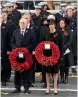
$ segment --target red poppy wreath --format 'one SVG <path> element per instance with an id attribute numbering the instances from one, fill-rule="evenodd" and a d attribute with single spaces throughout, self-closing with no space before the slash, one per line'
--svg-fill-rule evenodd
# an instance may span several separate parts
<path id="1" fill-rule="evenodd" d="M 10 53 L 9 57 L 11 65 L 13 69 L 21 71 L 22 70 L 29 70 L 31 67 L 33 63 L 33 59 L 31 54 L 30 53 L 28 49 L 24 48 L 17 48 L 15 49 Z M 18 55 L 19 57 L 19 53 L 21 57 L 22 57 L 24 58 L 19 58 Z"/>
<path id="2" fill-rule="evenodd" d="M 42 65 L 48 66 L 51 65 L 55 65 L 58 61 L 60 57 L 60 51 L 58 47 L 54 42 L 48 41 L 44 41 L 40 43 L 39 43 L 36 48 L 35 51 L 35 56 L 38 62 Z M 45 50 L 45 49 L 47 47 L 49 49 Z M 46 45 L 46 46 L 45 48 L 45 43 Z"/>

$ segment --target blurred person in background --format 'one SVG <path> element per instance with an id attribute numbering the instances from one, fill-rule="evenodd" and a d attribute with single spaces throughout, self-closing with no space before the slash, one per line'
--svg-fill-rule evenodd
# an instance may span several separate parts
<path id="1" fill-rule="evenodd" d="M 32 19 L 34 23 L 38 27 L 38 34 L 39 34 L 39 31 L 41 27 L 41 23 L 42 23 L 41 10 L 42 7 L 41 6 L 35 6 L 35 14 L 32 16 Z M 39 36 L 39 35 L 38 36 Z"/>
<path id="2" fill-rule="evenodd" d="M 13 5 L 11 13 L 10 12 L 8 16 L 8 20 L 9 20 L 16 24 L 17 27 L 19 27 L 19 21 L 21 18 L 21 14 L 17 9 L 17 3 L 13 3 Z M 12 6 L 11 4 L 10 6 Z"/>
<path id="3" fill-rule="evenodd" d="M 0 25 L 1 29 L 1 78 L 2 86 L 6 86 L 7 84 L 6 85 L 7 79 L 7 72 L 9 68 L 7 67 L 9 67 L 7 63 L 7 51 L 8 37 L 8 31 L 9 31 L 8 27 L 5 22 L 7 21 L 4 22 L 4 20 L 3 22 L 4 18 L 7 18 L 7 15 L 4 16 L 2 13 L 1 22 L 0 20 L 1 27 Z"/>
<path id="4" fill-rule="evenodd" d="M 12 13 L 13 8 L 13 4 L 11 3 L 7 3 L 3 5 L 2 13 L 3 12 L 7 12 L 8 14 L 8 15 Z"/>
<path id="5" fill-rule="evenodd" d="M 42 12 L 41 13 L 43 17 L 47 18 L 47 16 L 51 14 L 52 13 L 50 13 L 46 10 L 49 10 L 47 4 L 44 4 L 42 7 Z"/>
<path id="6" fill-rule="evenodd" d="M 70 30 L 66 21 L 66 19 L 61 19 L 59 23 L 61 30 L 61 31 L 63 35 L 64 48 L 63 59 L 62 64 L 60 66 L 60 77 L 61 75 L 60 83 L 64 83 L 67 84 L 68 82 L 69 68 L 71 66 L 73 66 L 71 65 L 75 63 L 74 62 L 72 52 L 71 46 L 73 38 L 73 34 L 74 33 L 70 32 Z M 70 52 L 66 52 L 67 48 L 69 51 Z M 65 53 L 66 53 L 66 54 L 65 55 Z"/>
<path id="7" fill-rule="evenodd" d="M 77 6 L 74 6 L 74 8 L 73 13 L 76 18 L 77 16 Z"/>
<path id="8" fill-rule="evenodd" d="M 72 49 L 73 56 L 74 60 L 74 66 L 72 63 L 72 71 L 73 73 L 77 73 L 76 69 L 77 61 L 77 15 L 74 15 L 73 10 L 74 12 L 74 10 L 73 6 L 67 6 L 66 9 L 67 17 L 66 18 L 68 22 L 68 25 L 70 30 L 73 34 L 73 41 L 71 45 Z"/>
<path id="9" fill-rule="evenodd" d="M 7 43 L 8 41 L 7 46 L 7 52 L 6 61 L 7 59 L 6 63 L 8 66 L 7 75 L 6 73 L 7 76 L 6 81 L 10 81 L 11 71 L 11 65 L 9 59 L 9 54 L 11 50 L 12 52 L 12 49 L 10 45 L 11 38 L 13 34 L 13 32 L 16 28 L 16 25 L 11 21 L 9 21 L 7 20 L 8 16 L 7 12 L 3 12 L 5 13 L 2 13 L 3 24 L 6 30 L 6 28 L 8 28 L 7 31 Z M 3 31 L 3 30 L 2 29 L 2 31 Z"/>
<path id="10" fill-rule="evenodd" d="M 34 9 L 34 5 L 33 1 L 24 1 L 24 9 L 29 10 L 29 9 L 34 10 L 35 8 Z"/>
<path id="11" fill-rule="evenodd" d="M 58 30 L 59 28 L 59 23 L 60 19 L 65 18 L 66 18 L 66 3 L 62 3 L 61 5 L 60 3 L 60 11 L 55 14 L 56 22 L 56 26 Z"/>

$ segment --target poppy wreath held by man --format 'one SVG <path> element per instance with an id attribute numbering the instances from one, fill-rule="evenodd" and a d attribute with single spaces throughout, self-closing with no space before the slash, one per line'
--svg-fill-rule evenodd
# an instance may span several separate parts
<path id="1" fill-rule="evenodd" d="M 23 48 L 17 48 L 13 50 L 12 51 L 9 56 L 10 61 L 11 65 L 14 70 L 19 71 L 28 70 L 32 67 L 33 61 L 32 55 L 30 53 L 28 49 L 21 47 Z"/>
<path id="2" fill-rule="evenodd" d="M 48 41 L 44 41 L 40 43 L 39 43 L 36 48 L 35 51 L 35 56 L 38 62 L 42 65 L 48 66 L 51 65 L 55 65 L 58 61 L 60 57 L 60 51 L 58 47 L 54 42 Z"/>

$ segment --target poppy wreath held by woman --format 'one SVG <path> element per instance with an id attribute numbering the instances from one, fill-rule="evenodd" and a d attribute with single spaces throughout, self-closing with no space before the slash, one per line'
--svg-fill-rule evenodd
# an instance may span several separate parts
<path id="1" fill-rule="evenodd" d="M 24 48 L 17 48 L 13 50 L 12 51 L 9 56 L 10 62 L 13 69 L 17 71 L 28 70 L 32 67 L 33 61 L 32 55 L 30 53 L 28 49 Z"/>
<path id="2" fill-rule="evenodd" d="M 48 41 L 44 41 L 40 43 L 39 43 L 36 48 L 35 51 L 35 56 L 38 62 L 42 65 L 48 66 L 51 65 L 55 65 L 58 61 L 60 57 L 60 51 L 58 47 L 54 42 Z"/>

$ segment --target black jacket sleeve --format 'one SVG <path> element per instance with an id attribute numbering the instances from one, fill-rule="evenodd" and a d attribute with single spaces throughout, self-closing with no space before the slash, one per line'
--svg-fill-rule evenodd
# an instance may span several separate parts
<path id="1" fill-rule="evenodd" d="M 39 42 L 40 42 L 44 40 L 44 32 L 43 27 L 41 27 L 40 34 Z"/>
<path id="2" fill-rule="evenodd" d="M 45 36 L 48 32 L 48 30 L 47 26 L 42 26 L 40 31 L 40 35 L 39 42 L 45 41 Z"/>
<path id="3" fill-rule="evenodd" d="M 30 51 L 31 54 L 33 50 L 34 51 L 36 47 L 37 43 L 36 40 L 36 36 L 34 32 L 33 31 L 29 32 L 30 34 L 30 42 L 28 46 L 25 48 L 28 48 Z"/>
<path id="4" fill-rule="evenodd" d="M 17 47 L 15 43 L 15 32 L 17 31 L 14 31 L 11 39 L 10 44 L 13 50 L 14 49 Z"/>
<path id="5" fill-rule="evenodd" d="M 64 44 L 63 33 L 62 32 L 58 32 L 59 34 L 60 39 L 59 42 L 60 54 L 61 55 L 60 58 L 63 58 L 64 48 Z"/>
<path id="6" fill-rule="evenodd" d="M 9 28 L 8 35 L 8 51 L 11 51 L 12 49 L 10 44 L 10 40 L 11 41 L 14 30 L 16 30 L 16 26 L 15 23 L 11 22 L 7 22 L 10 24 L 8 24 Z"/>
<path id="7" fill-rule="evenodd" d="M 69 40 L 64 46 L 64 50 L 66 50 L 69 46 L 70 48 L 71 43 L 72 45 L 73 37 L 73 33 L 70 29 L 69 31 Z"/>
<path id="8" fill-rule="evenodd" d="M 31 45 L 32 51 L 34 51 L 36 47 L 37 44 L 36 35 L 33 35 L 36 33 L 33 34 L 31 31 Z"/>

